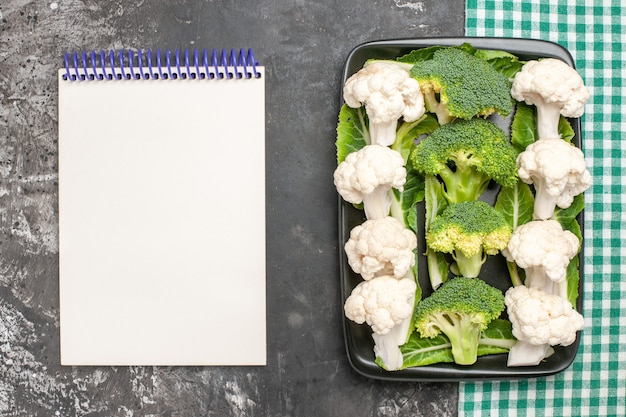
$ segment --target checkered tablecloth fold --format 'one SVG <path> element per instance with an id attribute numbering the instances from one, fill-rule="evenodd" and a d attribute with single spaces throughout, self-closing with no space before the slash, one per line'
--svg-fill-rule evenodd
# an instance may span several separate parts
<path id="1" fill-rule="evenodd" d="M 556 42 L 568 49 L 574 58 L 578 70 L 592 94 L 582 120 L 583 149 L 593 180 L 592 186 L 585 194 L 584 226 L 585 230 L 583 308 L 585 323 L 578 355 L 570 368 L 554 376 L 529 380 L 459 383 L 459 416 L 626 416 L 626 262 L 626 171 L 626 122 L 624 118 L 626 67 L 626 3 L 616 0 L 567 1 L 563 0 L 466 0 L 466 36 L 507 37 L 541 39 Z"/>

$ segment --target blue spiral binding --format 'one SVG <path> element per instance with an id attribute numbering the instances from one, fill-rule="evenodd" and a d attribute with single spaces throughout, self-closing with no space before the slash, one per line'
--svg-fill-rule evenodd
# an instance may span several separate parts
<path id="1" fill-rule="evenodd" d="M 255 59 L 253 49 L 209 50 L 187 49 L 183 50 L 175 49 L 173 53 L 168 49 L 163 53 L 158 49 L 154 52 L 150 49 L 144 50 L 130 50 L 109 50 L 75 52 L 64 54 L 64 71 L 62 75 L 62 80 L 75 81 L 139 80 L 159 79 L 186 80 L 261 78 L 261 74 L 258 69 L 259 64 Z"/>

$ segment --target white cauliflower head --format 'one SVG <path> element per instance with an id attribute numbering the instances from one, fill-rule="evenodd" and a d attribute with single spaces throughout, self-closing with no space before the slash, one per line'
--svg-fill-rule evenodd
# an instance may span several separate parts
<path id="1" fill-rule="evenodd" d="M 537 109 L 539 139 L 558 138 L 558 125 L 560 115 L 567 117 L 579 117 L 583 114 L 585 105 L 589 98 L 589 92 L 582 79 L 576 70 L 561 60 L 552 58 L 528 61 L 514 77 L 511 92 L 512 97 L 518 101 L 523 101 L 530 105 L 535 105 Z"/>
<path id="2" fill-rule="evenodd" d="M 567 268 L 571 259 L 577 255 L 580 245 L 579 239 L 571 232 L 563 229 L 559 222 L 555 220 L 535 220 L 519 226 L 514 230 L 507 246 L 502 252 L 508 261 L 514 262 L 526 272 L 526 285 L 538 288 L 550 293 L 554 292 L 560 295 L 566 294 L 566 278 Z M 554 291 L 553 286 L 554 282 L 560 284 Z"/>
<path id="3" fill-rule="evenodd" d="M 412 315 L 416 288 L 416 282 L 412 279 L 404 278 L 399 280 L 391 276 L 379 276 L 370 280 L 361 282 L 354 288 L 344 304 L 344 311 L 347 318 L 359 324 L 366 323 L 371 326 L 374 333 L 384 335 L 388 333 L 394 328 Z"/>
<path id="4" fill-rule="evenodd" d="M 338 192 L 347 202 L 355 204 L 363 203 L 367 219 L 375 219 L 384 217 L 389 214 L 391 201 L 387 193 L 392 187 L 402 191 L 406 180 L 406 170 L 404 166 L 404 160 L 400 153 L 387 147 L 379 145 L 368 145 L 357 151 L 350 153 L 338 166 L 334 173 L 334 183 Z"/>
<path id="5" fill-rule="evenodd" d="M 401 116 L 406 121 L 414 121 L 420 118 L 425 112 L 424 99 L 417 81 L 411 77 L 408 71 L 399 64 L 381 61 L 375 61 L 367 64 L 356 73 L 349 77 L 343 88 L 344 100 L 349 107 L 356 108 L 364 105 L 370 122 L 371 143 L 389 146 L 395 141 L 397 122 Z"/>
<path id="6" fill-rule="evenodd" d="M 403 278 L 415 264 L 415 255 L 413 251 L 417 248 L 417 239 L 415 233 L 409 229 L 405 228 L 401 222 L 393 217 L 388 216 L 378 219 L 368 220 L 352 229 L 348 240 L 345 245 L 345 250 L 349 264 L 356 273 L 360 274 L 366 281 L 378 275 L 391 275 L 398 279 Z"/>
<path id="7" fill-rule="evenodd" d="M 558 345 L 569 346 L 576 340 L 576 333 L 584 327 L 584 320 L 581 314 L 577 312 L 567 300 L 559 296 L 547 293 L 535 288 L 529 288 L 524 285 L 509 288 L 505 294 L 505 303 L 508 315 L 511 322 L 513 335 L 519 340 L 528 342 L 533 345 L 542 345 L 546 344 L 552 346 Z"/>
<path id="8" fill-rule="evenodd" d="M 556 206 L 563 208 L 567 208 L 572 204 L 574 197 L 582 193 L 591 186 L 591 176 L 586 164 L 582 151 L 578 148 L 559 138 L 554 139 L 542 139 L 530 144 L 524 151 L 519 154 L 517 159 L 518 175 L 523 182 L 534 185 L 536 194 L 535 199 L 534 215 L 535 219 L 547 219 L 552 217 Z"/>

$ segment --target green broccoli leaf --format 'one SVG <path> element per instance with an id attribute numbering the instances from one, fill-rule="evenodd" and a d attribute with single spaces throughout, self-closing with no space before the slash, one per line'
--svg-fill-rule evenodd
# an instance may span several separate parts
<path id="1" fill-rule="evenodd" d="M 494 319 L 482 333 L 481 338 L 481 343 L 486 344 L 488 340 L 516 340 L 512 333 L 512 325 L 510 321 L 502 319 Z"/>
<path id="2" fill-rule="evenodd" d="M 527 146 L 536 141 L 538 137 L 535 112 L 533 107 L 521 102 L 517 103 L 515 113 L 511 125 L 511 142 L 516 149 L 520 152 L 524 150 Z"/>
<path id="3" fill-rule="evenodd" d="M 448 205 L 448 202 L 444 195 L 443 185 L 433 176 L 428 175 L 425 180 L 425 231 L 428 231 L 430 225 L 435 218 L 442 213 Z M 427 258 L 427 263 L 431 287 L 435 289 L 440 285 L 447 280 L 449 274 L 450 266 L 443 253 L 427 248 L 425 254 Z"/>
<path id="4" fill-rule="evenodd" d="M 494 207 L 503 214 L 509 225 L 510 225 L 514 231 L 516 227 L 533 220 L 534 204 L 534 196 L 529 185 L 519 180 L 514 187 L 502 187 L 497 197 Z M 525 277 L 524 270 L 520 268 L 513 262 L 507 261 L 507 266 L 512 283 L 514 286 L 522 284 Z"/>
<path id="5" fill-rule="evenodd" d="M 474 55 L 482 59 L 487 61 L 495 59 L 499 59 L 518 60 L 518 57 L 511 53 L 506 51 L 501 50 L 481 49 L 477 49 Z"/>
<path id="6" fill-rule="evenodd" d="M 411 230 L 417 235 L 418 233 L 417 204 L 424 200 L 424 181 L 421 175 L 413 170 L 411 162 L 407 160 L 408 154 L 415 145 L 412 138 L 416 135 L 421 135 L 422 130 L 427 131 L 430 129 L 423 126 L 428 125 L 428 118 L 423 118 L 421 122 L 425 124 L 420 128 L 419 123 L 409 127 L 408 123 L 403 124 L 398 131 L 396 142 L 393 144 L 392 148 L 400 152 L 405 154 L 405 167 L 407 171 L 406 181 L 402 193 L 394 188 L 389 192 L 391 204 L 390 211 L 390 215 L 403 223 L 405 227 Z M 415 250 L 415 264 L 412 270 L 413 276 L 417 284 L 416 293 L 416 303 L 421 297 L 422 291 L 417 280 L 418 272 L 418 260 L 417 253 Z M 406 147 L 405 152 L 399 149 Z"/>
<path id="7" fill-rule="evenodd" d="M 565 209 L 557 208 L 555 211 L 555 218 L 560 223 L 564 230 L 568 230 L 578 237 L 581 243 L 583 239 L 582 232 L 577 218 L 584 208 L 584 196 L 581 194 L 575 197 L 570 207 Z M 566 274 L 568 300 L 575 306 L 579 293 L 579 282 L 580 278 L 579 263 L 579 259 L 577 255 L 569 262 Z"/>
<path id="8" fill-rule="evenodd" d="M 407 54 L 397 58 L 397 61 L 405 63 L 413 64 L 417 62 L 421 62 L 426 61 L 431 59 L 436 51 L 447 47 L 443 46 L 431 46 L 425 48 L 417 49 L 412 51 Z"/>
<path id="9" fill-rule="evenodd" d="M 517 340 L 512 333 L 512 325 L 508 320 L 500 319 L 495 319 L 490 323 L 486 329 L 482 331 L 478 349 L 478 356 L 482 356 L 490 354 L 507 353 Z"/>
<path id="10" fill-rule="evenodd" d="M 414 172 L 408 176 L 402 192 L 396 189 L 392 189 L 391 215 L 399 220 L 408 228 L 417 234 L 417 213 L 416 205 L 424 199 L 424 182 L 422 177 L 417 173 Z"/>
<path id="11" fill-rule="evenodd" d="M 580 225 L 577 220 L 571 221 L 573 222 L 568 223 L 566 227 L 564 225 L 563 229 L 571 232 L 578 237 L 581 243 L 583 239 L 582 232 Z"/>
<path id="12" fill-rule="evenodd" d="M 410 162 L 407 162 L 407 180 L 401 193 L 396 188 L 390 191 L 391 202 L 390 215 L 403 223 L 405 227 L 411 230 L 417 235 L 418 233 L 417 208 L 417 204 L 424 199 L 424 182 L 422 176 L 412 170 Z M 417 285 L 415 298 L 417 303 L 421 299 L 422 291 L 417 279 L 418 273 L 418 262 L 417 251 L 415 251 L 415 264 L 412 269 L 412 273 Z"/>
<path id="13" fill-rule="evenodd" d="M 449 363 L 454 362 L 452 354 L 450 341 L 442 334 L 434 338 L 421 338 L 417 332 L 413 332 L 406 343 L 400 348 L 403 355 L 403 362 L 402 369 L 412 367 L 417 367 L 437 363 Z"/>
<path id="14" fill-rule="evenodd" d="M 557 207 L 555 211 L 555 219 L 560 223 L 564 230 L 568 230 L 578 236 L 580 240 L 582 240 L 582 236 L 580 232 L 580 227 L 577 221 L 577 218 L 584 208 L 584 198 L 583 194 L 578 194 L 574 199 L 570 207 L 563 209 Z"/>
<path id="15" fill-rule="evenodd" d="M 529 185 L 524 183 L 519 179 L 514 187 L 502 187 L 498 194 L 494 207 L 503 214 L 508 223 L 513 229 L 532 220 L 534 208 L 534 197 L 531 189 Z"/>
<path id="16" fill-rule="evenodd" d="M 391 215 L 401 221 L 407 227 L 417 233 L 417 215 L 416 204 L 424 200 L 424 179 L 422 175 L 414 170 L 411 162 L 408 157 L 415 145 L 415 143 L 420 136 L 430 133 L 438 127 L 436 119 L 430 115 L 426 115 L 415 122 L 402 122 L 399 127 L 396 134 L 396 141 L 392 144 L 391 149 L 395 150 L 401 154 L 404 160 L 407 173 L 406 182 L 401 193 L 397 189 L 393 189 Z"/>
<path id="17" fill-rule="evenodd" d="M 401 154 L 405 162 L 405 166 L 407 171 L 407 179 L 402 192 L 395 189 L 393 191 L 391 214 L 416 233 L 417 233 L 417 220 L 416 205 L 424 199 L 424 177 L 413 169 L 412 162 L 408 160 L 408 157 L 414 147 L 417 140 L 422 135 L 429 134 L 439 126 L 436 119 L 430 115 L 426 115 L 415 122 L 402 122 L 397 130 L 396 141 L 392 144 L 391 148 Z"/>
<path id="18" fill-rule="evenodd" d="M 503 74 L 509 78 L 513 78 L 516 73 L 520 71 L 525 62 L 524 61 L 520 61 L 518 57 L 508 52 L 500 50 L 494 50 L 478 49 L 473 55 L 486 61 L 499 72 Z"/>
<path id="19" fill-rule="evenodd" d="M 443 212 L 448 205 L 448 201 L 445 197 L 443 184 L 440 183 L 434 175 L 427 175 L 425 179 L 425 197 L 426 205 L 425 228 L 428 229 L 433 220 L 440 214 Z"/>
<path id="20" fill-rule="evenodd" d="M 570 123 L 567 118 L 561 116 L 559 120 L 558 129 L 559 133 L 564 140 L 568 142 L 571 142 L 575 135 L 575 133 Z"/>
<path id="21" fill-rule="evenodd" d="M 339 115 L 339 119 L 336 131 L 337 131 L 336 147 L 337 149 L 337 164 L 341 163 L 349 153 L 357 151 L 365 146 L 370 142 L 367 116 L 363 107 L 354 109 L 344 104 L 341 109 Z"/>
<path id="22" fill-rule="evenodd" d="M 538 136 L 536 110 L 534 106 L 528 105 L 522 102 L 517 102 L 516 109 L 511 125 L 511 142 L 516 149 L 520 152 L 524 151 L 527 146 L 539 139 Z M 565 117 L 561 116 L 559 120 L 558 129 L 560 135 L 566 142 L 571 142 L 574 137 L 575 133 L 570 123 Z"/>
<path id="23" fill-rule="evenodd" d="M 468 54 L 475 55 L 478 50 L 478 49 L 473 46 L 469 43 L 466 42 L 457 47 L 456 48 L 460 49 L 468 53 Z M 454 45 L 453 48 L 455 47 Z"/>
<path id="24" fill-rule="evenodd" d="M 396 134 L 396 141 L 392 144 L 391 148 L 399 152 L 402 156 L 405 162 L 406 162 L 410 153 L 416 142 L 421 136 L 430 134 L 439 127 L 439 125 L 436 118 L 429 114 L 427 114 L 416 121 L 412 122 L 400 122 Z"/>
<path id="25" fill-rule="evenodd" d="M 580 271 L 579 270 L 579 260 L 578 255 L 572 259 L 568 265 L 566 273 L 567 291 L 567 297 L 572 306 L 576 307 L 576 302 L 578 298 L 579 294 Z"/>

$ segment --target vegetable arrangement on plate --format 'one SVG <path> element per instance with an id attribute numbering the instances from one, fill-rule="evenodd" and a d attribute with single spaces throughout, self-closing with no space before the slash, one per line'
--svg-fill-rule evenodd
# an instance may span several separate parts
<path id="1" fill-rule="evenodd" d="M 363 211 L 363 222 L 352 229 L 344 247 L 349 266 L 361 279 L 344 302 L 344 314 L 350 321 L 371 327 L 376 364 L 389 371 L 447 362 L 469 367 L 483 355 L 508 354 L 507 366 L 535 366 L 551 355 L 554 346 L 572 344 L 583 327 L 583 318 L 575 308 L 579 276 L 578 256 L 583 237 L 577 218 L 584 205 L 582 194 L 592 183 L 582 152 L 571 143 L 574 133 L 567 119 L 581 116 L 589 94 L 578 72 L 555 57 L 524 61 L 505 51 L 478 49 L 467 43 L 456 46 L 433 46 L 415 50 L 395 59 L 371 59 L 345 81 L 337 134 L 337 166 L 333 179 L 340 197 Z M 488 257 L 502 256 L 508 269 L 498 289 L 481 278 L 482 268 Z M 418 228 L 424 228 L 429 288 L 420 288 L 417 267 Z M 505 132 L 496 121 L 509 117 L 510 130 Z M 494 201 L 487 200 L 485 190 L 498 187 Z M 424 218 L 417 218 L 417 204 L 424 204 Z"/>

